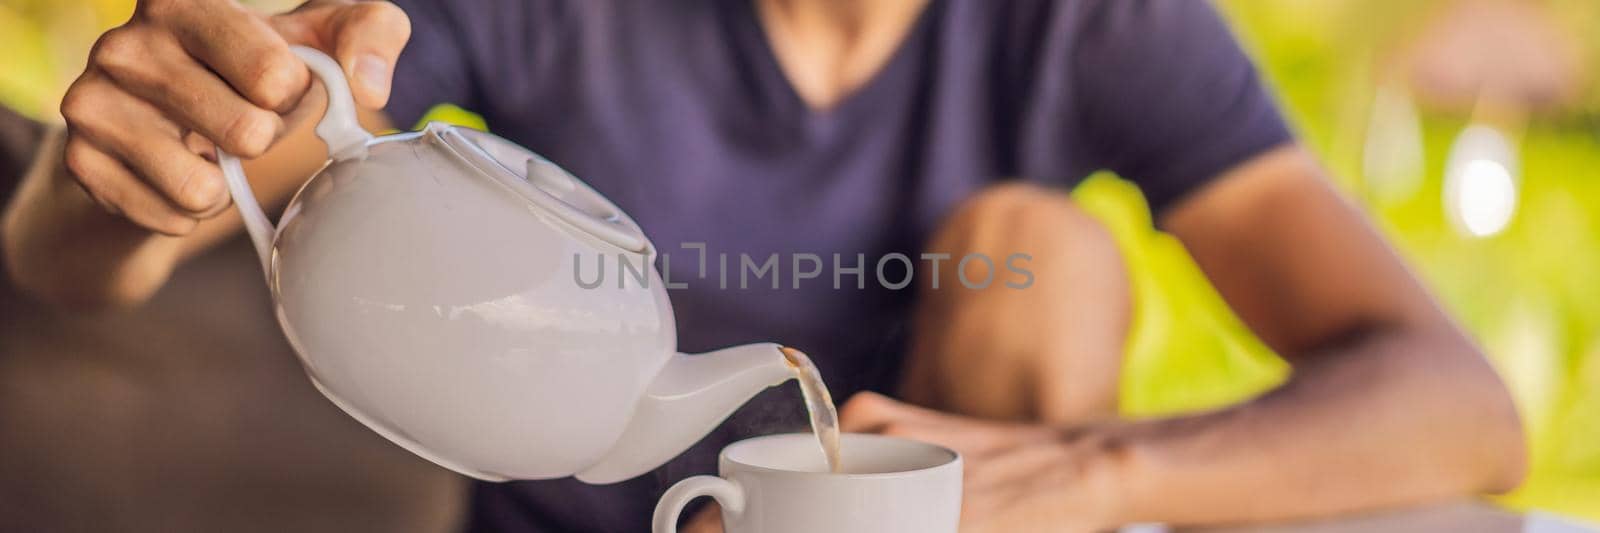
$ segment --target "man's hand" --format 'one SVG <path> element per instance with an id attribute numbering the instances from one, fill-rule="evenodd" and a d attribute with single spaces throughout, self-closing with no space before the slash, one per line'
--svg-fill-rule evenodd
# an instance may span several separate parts
<path id="1" fill-rule="evenodd" d="M 229 198 L 221 172 L 214 162 L 213 145 L 247 159 L 262 155 L 303 116 L 293 113 L 312 84 L 308 70 L 289 49 L 290 44 L 308 45 L 332 54 L 344 68 L 358 106 L 380 109 L 387 101 L 393 66 L 410 33 L 409 20 L 399 8 L 382 1 L 314 0 L 289 13 L 272 16 L 259 15 L 230 0 L 141 0 L 129 22 L 104 34 L 93 48 L 88 67 L 63 98 L 61 111 L 69 127 L 63 162 L 86 192 L 102 207 L 152 231 L 179 236 L 227 208 Z"/>
<path id="2" fill-rule="evenodd" d="M 1114 526 L 1119 491 L 1114 469 L 1117 455 L 1113 440 L 1091 430 L 1061 430 L 1038 424 L 1002 423 L 954 415 L 913 406 L 874 393 L 859 393 L 841 407 L 841 429 L 847 432 L 883 434 L 939 444 L 959 452 L 965 462 L 961 532 L 967 533 L 1038 532 L 1064 533 L 1094 531 Z"/>
<path id="3" fill-rule="evenodd" d="M 853 395 L 840 409 L 841 430 L 852 433 L 874 433 L 934 443 L 960 452 L 965 463 L 961 528 L 962 533 L 1073 533 L 1097 531 L 1115 526 L 1114 514 L 1117 489 L 1111 468 L 1111 442 L 1088 431 L 1064 431 L 1037 424 L 1001 423 L 944 413 L 906 404 L 872 392 Z M 681 530 L 694 533 L 720 533 L 720 509 L 713 503 L 696 514 Z"/>

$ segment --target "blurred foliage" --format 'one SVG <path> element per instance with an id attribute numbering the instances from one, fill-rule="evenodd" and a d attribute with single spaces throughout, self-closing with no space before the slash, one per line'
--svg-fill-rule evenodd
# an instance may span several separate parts
<path id="1" fill-rule="evenodd" d="M 1419 116 L 1423 160 L 1419 187 L 1399 199 L 1375 195 L 1363 181 L 1362 148 L 1380 75 L 1377 67 L 1444 2 L 1375 0 L 1258 2 L 1247 0 L 1224 0 L 1219 3 L 1268 79 L 1304 141 L 1320 154 L 1337 181 L 1361 203 L 1447 307 L 1482 344 L 1514 393 L 1529 433 L 1533 472 L 1524 487 L 1500 501 L 1519 508 L 1534 508 L 1600 520 L 1600 278 L 1600 132 L 1594 88 L 1573 108 L 1531 117 L 1520 142 L 1521 194 L 1515 218 L 1504 232 L 1487 238 L 1464 237 L 1447 219 L 1441 199 L 1446 153 L 1470 117 L 1425 111 Z M 1079 201 L 1101 216 L 1122 242 L 1133 272 L 1139 307 L 1124 382 L 1124 409 L 1133 416 L 1159 415 L 1224 405 L 1270 388 L 1285 376 L 1286 368 L 1236 320 L 1174 239 L 1152 231 L 1142 201 L 1129 184 L 1100 175 L 1075 191 Z M 1600 55 L 1600 6 L 1588 0 L 1542 2 L 1565 29 L 1583 37 L 1590 64 Z"/>
<path id="2" fill-rule="evenodd" d="M 1521 194 L 1517 214 L 1507 231 L 1488 238 L 1463 237 L 1448 221 L 1440 200 L 1445 153 L 1469 118 L 1432 111 L 1419 116 L 1424 158 L 1419 187 L 1400 197 L 1373 195 L 1364 182 L 1361 152 L 1380 76 L 1376 65 L 1416 31 L 1445 0 L 1219 0 L 1219 5 L 1256 58 L 1307 145 L 1320 154 L 1338 183 L 1361 203 L 1452 312 L 1484 345 L 1515 394 L 1530 432 L 1534 471 L 1525 487 L 1500 501 L 1519 508 L 1533 508 L 1600 520 L 1600 278 L 1600 157 L 1600 98 L 1592 93 L 1575 108 L 1532 118 L 1521 141 Z M 1073 192 L 1079 202 L 1105 222 L 1121 243 L 1131 269 L 1137 307 L 1124 378 L 1123 407 L 1130 416 L 1155 416 L 1218 407 L 1256 395 L 1285 379 L 1288 369 L 1234 317 L 1175 239 L 1152 230 L 1149 214 L 1136 188 L 1110 175 L 1096 175 Z M 129 16 L 130 0 L 0 0 L 0 102 L 34 116 L 49 118 L 62 90 L 80 68 L 94 35 Z M 1591 64 L 1600 54 L 1600 6 L 1590 0 L 1542 0 L 1567 30 L 1581 36 Z M 482 126 L 478 118 L 458 108 L 443 107 L 431 118 Z M 289 0 L 251 2 L 264 9 L 283 7 Z"/>

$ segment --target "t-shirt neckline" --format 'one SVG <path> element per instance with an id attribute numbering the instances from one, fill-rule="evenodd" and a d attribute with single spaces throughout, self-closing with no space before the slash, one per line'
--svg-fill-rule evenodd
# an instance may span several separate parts
<path id="1" fill-rule="evenodd" d="M 902 73 L 920 52 L 933 24 L 934 13 L 941 0 L 929 0 L 885 62 L 862 84 L 840 98 L 829 108 L 814 108 L 802 97 L 784 70 L 756 10 L 754 0 L 734 0 L 738 19 L 734 21 L 738 37 L 752 53 L 747 56 L 750 69 L 755 69 L 759 79 L 776 97 L 784 111 L 796 114 L 811 123 L 828 123 L 859 114 L 858 109 L 868 107 L 897 80 L 909 79 L 909 75 Z"/>

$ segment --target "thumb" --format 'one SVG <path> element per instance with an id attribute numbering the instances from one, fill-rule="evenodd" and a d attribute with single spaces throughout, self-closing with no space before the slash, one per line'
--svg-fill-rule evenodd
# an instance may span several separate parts
<path id="1" fill-rule="evenodd" d="M 354 99 L 359 106 L 374 109 L 384 107 L 389 97 L 394 66 L 411 33 L 410 19 L 400 8 L 386 1 L 329 0 L 321 1 L 313 0 L 290 12 L 274 16 L 270 22 L 291 43 L 308 45 L 330 54 L 341 66 L 350 82 Z"/>

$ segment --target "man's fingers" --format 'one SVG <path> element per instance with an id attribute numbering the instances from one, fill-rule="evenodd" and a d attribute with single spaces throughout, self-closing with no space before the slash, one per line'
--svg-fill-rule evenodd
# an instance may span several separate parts
<path id="1" fill-rule="evenodd" d="M 854 396 L 840 408 L 840 423 L 842 431 L 860 433 L 875 433 L 929 442 L 949 447 L 971 458 L 978 458 L 1005 451 L 1021 445 L 1054 441 L 1058 439 L 1060 433 L 1049 426 L 987 420 L 946 413 L 901 402 L 879 394 L 864 392 Z"/>
<path id="2" fill-rule="evenodd" d="M 876 433 L 881 431 L 883 427 L 893 421 L 894 407 L 888 403 L 893 401 L 879 394 L 868 392 L 860 392 L 849 398 L 839 409 L 840 431 L 856 433 Z"/>
<path id="3" fill-rule="evenodd" d="M 180 138 L 153 135 L 129 144 L 129 150 L 121 156 L 126 163 L 174 204 L 192 216 L 202 216 L 215 213 L 228 202 L 227 188 L 219 167 L 191 151 Z"/>
<path id="4" fill-rule="evenodd" d="M 101 151 L 80 138 L 72 138 L 65 145 L 65 165 L 77 178 L 80 184 L 95 201 L 112 213 L 120 214 L 136 224 L 157 232 L 169 235 L 184 235 L 193 230 L 199 221 L 172 208 L 160 195 L 143 183 L 118 159 Z"/>
<path id="5" fill-rule="evenodd" d="M 892 423 L 919 422 L 933 422 L 949 419 L 960 419 L 956 416 L 902 402 L 874 392 L 861 392 L 854 395 L 840 407 L 840 419 L 841 429 L 847 432 L 870 433 L 881 432 L 885 426 Z"/>
<path id="6" fill-rule="evenodd" d="M 191 58 L 174 39 L 155 32 L 120 29 L 108 33 L 96 51 L 96 66 L 125 90 L 157 107 L 165 116 L 219 144 L 226 150 L 247 158 L 259 157 L 285 131 L 284 120 L 274 112 L 256 106 L 242 97 L 226 82 Z M 118 60 L 124 49 L 139 51 L 141 59 L 134 61 Z"/>
<path id="7" fill-rule="evenodd" d="M 264 18 L 232 2 L 161 2 L 152 4 L 164 7 L 144 14 L 175 34 L 185 50 L 216 73 L 243 97 L 258 107 L 282 113 L 292 109 L 310 85 L 309 69 L 289 49 L 288 44 Z"/>
<path id="8" fill-rule="evenodd" d="M 1029 483 L 1042 475 L 1075 475 L 1070 471 L 1071 459 L 1069 450 L 1063 446 L 1042 444 L 1013 447 L 969 462 L 964 483 L 975 490 L 985 490 L 990 488 Z"/>
<path id="9" fill-rule="evenodd" d="M 967 453 L 968 440 L 983 436 L 970 434 L 971 427 L 961 418 L 906 404 L 876 393 L 864 392 L 851 397 L 840 409 L 840 425 L 842 431 L 854 433 L 872 433 L 933 443 L 953 448 L 962 453 Z"/>
<path id="10" fill-rule="evenodd" d="M 141 0 L 130 22 L 106 33 L 96 45 L 88 68 L 63 99 L 62 112 L 69 125 L 71 153 L 68 162 L 82 187 L 107 208 L 155 231 L 179 235 L 193 228 L 198 219 L 214 215 L 227 205 L 226 185 L 215 164 L 216 150 L 224 149 L 246 158 L 261 157 L 288 129 L 284 120 L 298 117 L 299 104 L 313 82 L 308 68 L 290 49 L 289 43 L 309 44 L 335 55 L 353 82 L 358 103 L 378 108 L 387 100 L 392 66 L 409 36 L 410 26 L 403 12 L 388 3 L 345 0 L 313 0 L 293 15 L 282 17 L 288 38 L 266 17 L 228 0 Z"/>
<path id="11" fill-rule="evenodd" d="M 226 197 L 224 183 L 217 167 L 194 153 L 182 140 L 182 130 L 164 117 L 155 107 L 124 92 L 118 88 L 89 77 L 89 81 L 74 90 L 75 99 L 63 108 L 73 116 L 70 120 L 76 134 L 94 143 L 99 151 L 115 156 L 167 198 L 173 207 L 192 215 L 213 210 Z M 77 109 L 78 101 L 101 102 L 99 107 L 91 111 Z"/>
<path id="12" fill-rule="evenodd" d="M 183 137 L 183 142 L 187 150 L 211 163 L 217 163 L 217 157 L 215 144 L 199 132 L 189 131 Z"/>
<path id="13" fill-rule="evenodd" d="M 63 153 L 64 157 L 63 166 L 73 174 L 75 182 L 92 201 L 111 214 L 122 215 L 121 209 L 111 198 L 119 196 L 111 189 L 114 184 L 138 180 L 116 158 L 100 152 L 91 145 L 79 139 L 70 139 L 65 142 Z"/>
<path id="14" fill-rule="evenodd" d="M 409 19 L 401 9 L 385 1 L 326 1 L 311 2 L 292 12 L 272 17 L 271 24 L 292 41 L 311 45 L 330 53 L 340 64 L 350 82 L 353 95 L 358 105 L 374 109 L 384 107 L 389 96 L 394 65 L 410 36 L 411 28 Z"/>
<path id="15" fill-rule="evenodd" d="M 393 67 L 410 36 L 411 29 L 408 17 L 397 7 L 387 2 L 364 2 L 343 11 L 336 18 L 336 57 L 352 80 L 358 102 L 367 108 L 382 108 L 389 97 Z"/>
<path id="16" fill-rule="evenodd" d="M 709 503 L 688 520 L 680 530 L 684 533 L 722 533 L 723 531 L 720 505 L 714 501 Z"/>

